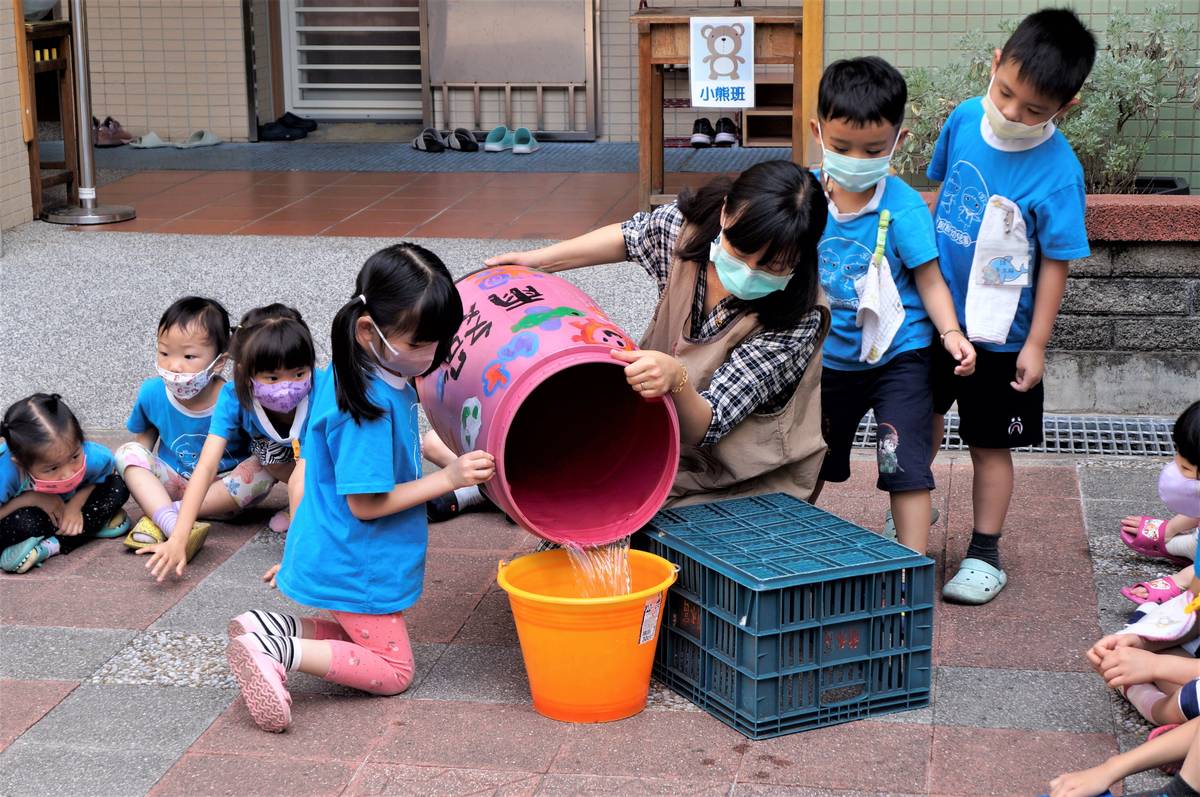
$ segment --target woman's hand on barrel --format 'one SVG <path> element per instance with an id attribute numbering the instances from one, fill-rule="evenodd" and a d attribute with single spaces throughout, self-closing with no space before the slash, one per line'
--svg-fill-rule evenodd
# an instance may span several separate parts
<path id="1" fill-rule="evenodd" d="M 489 267 L 508 265 L 521 266 L 536 269 L 541 268 L 543 261 L 541 254 L 543 249 L 514 252 L 510 252 L 489 258 L 484 263 Z"/>
<path id="2" fill-rule="evenodd" d="M 613 349 L 610 354 L 614 359 L 627 364 L 624 370 L 627 382 L 642 398 L 655 398 L 671 393 L 683 380 L 684 373 L 682 364 L 675 358 L 661 352 L 647 350 L 627 351 Z"/>
<path id="3" fill-rule="evenodd" d="M 489 481 L 495 475 L 495 460 L 493 456 L 485 451 L 477 450 L 460 456 L 447 467 L 446 471 L 453 489 L 475 485 Z"/>

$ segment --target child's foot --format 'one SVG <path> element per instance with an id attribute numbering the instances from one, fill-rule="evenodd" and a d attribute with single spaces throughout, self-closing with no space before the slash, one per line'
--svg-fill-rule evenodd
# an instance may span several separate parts
<path id="1" fill-rule="evenodd" d="M 1160 578 L 1139 583 L 1119 590 L 1122 595 L 1136 604 L 1150 603 L 1161 604 L 1178 596 L 1184 591 L 1171 577 L 1165 576 Z"/>
<path id="2" fill-rule="evenodd" d="M 452 493 L 447 493 L 426 503 L 427 519 L 434 523 L 446 521 L 466 512 L 477 508 L 481 510 L 495 508 L 495 506 L 477 486 L 456 489 Z"/>
<path id="3" fill-rule="evenodd" d="M 96 538 L 105 539 L 110 539 L 119 537 L 125 535 L 130 529 L 131 522 L 129 517 L 123 509 L 117 511 L 103 528 L 98 531 L 95 535 Z"/>
<path id="4" fill-rule="evenodd" d="M 230 641 L 226 650 L 229 667 L 239 685 L 248 710 L 257 725 L 265 731 L 278 733 L 284 731 L 290 724 L 291 716 L 290 712 L 291 698 L 286 688 L 287 676 L 283 666 L 275 659 L 259 651 L 249 635 L 242 635 Z"/>
<path id="5" fill-rule="evenodd" d="M 948 601 L 972 605 L 983 605 L 994 599 L 1007 584 L 1007 576 L 1003 571 L 979 559 L 965 558 L 961 563 L 958 572 L 943 588 L 943 597 Z"/>
<path id="6" fill-rule="evenodd" d="M 8 547 L 0 554 L 0 570 L 18 574 L 22 574 L 37 566 L 52 556 L 60 552 L 59 542 L 55 536 L 45 538 L 32 537 Z"/>
<path id="7" fill-rule="evenodd" d="M 893 541 L 897 540 L 897 532 L 892 512 L 889 508 L 885 514 L 885 521 L 881 535 L 885 538 Z M 932 507 L 930 525 L 932 526 L 936 524 L 940 518 L 940 512 L 936 507 Z"/>
<path id="8" fill-rule="evenodd" d="M 280 510 L 271 517 L 268 524 L 271 531 L 278 533 L 283 533 L 287 532 L 290 526 L 291 516 L 287 510 Z"/>
<path id="9" fill-rule="evenodd" d="M 166 542 L 167 538 L 160 528 L 147 516 L 143 516 L 128 534 L 125 539 L 124 544 L 128 547 L 135 550 L 149 546 Z"/>

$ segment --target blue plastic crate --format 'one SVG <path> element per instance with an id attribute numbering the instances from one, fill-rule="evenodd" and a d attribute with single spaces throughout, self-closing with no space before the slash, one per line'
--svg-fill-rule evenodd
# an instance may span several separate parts
<path id="1" fill-rule="evenodd" d="M 929 704 L 933 623 L 934 563 L 924 556 L 790 496 L 775 494 L 662 511 L 634 540 L 634 546 L 664 557 L 680 567 L 679 578 L 670 591 L 654 671 L 661 680 L 751 738 L 764 738 Z"/>

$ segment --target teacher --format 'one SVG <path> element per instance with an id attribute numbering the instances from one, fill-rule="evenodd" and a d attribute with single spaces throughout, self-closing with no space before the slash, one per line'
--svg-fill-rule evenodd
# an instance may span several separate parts
<path id="1" fill-rule="evenodd" d="M 826 223 L 827 202 L 814 175 L 788 161 L 771 161 L 751 167 L 733 180 L 720 176 L 696 191 L 683 191 L 676 202 L 542 249 L 509 253 L 487 260 L 487 266 L 517 265 L 553 272 L 628 260 L 638 264 L 656 281 L 660 299 L 638 352 L 613 351 L 613 357 L 625 363 L 626 381 L 644 398 L 672 395 L 680 418 L 681 465 L 666 506 L 701 502 L 742 495 L 783 492 L 808 501 L 813 494 L 825 448 L 820 425 L 820 349 L 829 324 L 829 312 L 821 302 L 816 249 Z"/>

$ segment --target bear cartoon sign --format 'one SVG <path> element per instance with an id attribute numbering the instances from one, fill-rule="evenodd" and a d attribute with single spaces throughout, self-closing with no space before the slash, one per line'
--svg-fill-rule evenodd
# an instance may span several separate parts
<path id="1" fill-rule="evenodd" d="M 701 108 L 746 108 L 754 106 L 754 23 L 752 17 L 692 17 L 691 22 L 690 75 L 691 89 L 691 106 Z"/>

